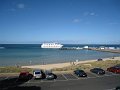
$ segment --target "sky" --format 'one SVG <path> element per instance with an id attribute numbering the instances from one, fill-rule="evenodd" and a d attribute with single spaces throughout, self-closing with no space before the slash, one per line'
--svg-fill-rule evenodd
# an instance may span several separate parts
<path id="1" fill-rule="evenodd" d="M 120 0 L 0 0 L 0 44 L 38 44 L 44 42 L 57 42 L 69 44 L 69 43 L 78 44 L 120 44 Z"/>

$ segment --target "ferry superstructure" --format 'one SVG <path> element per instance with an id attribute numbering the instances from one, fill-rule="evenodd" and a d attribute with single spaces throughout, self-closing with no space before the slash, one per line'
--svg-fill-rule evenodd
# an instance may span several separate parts
<path id="1" fill-rule="evenodd" d="M 43 43 L 41 46 L 41 48 L 62 48 L 64 46 L 62 44 L 56 43 Z"/>

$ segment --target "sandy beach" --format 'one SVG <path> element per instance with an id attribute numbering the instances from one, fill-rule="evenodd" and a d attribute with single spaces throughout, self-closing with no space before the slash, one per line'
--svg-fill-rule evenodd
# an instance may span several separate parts
<path id="1" fill-rule="evenodd" d="M 42 69 L 46 70 L 50 69 L 61 68 L 73 65 L 76 65 L 82 63 L 87 63 L 97 61 L 97 59 L 93 60 L 87 60 L 81 61 L 77 60 L 73 62 L 61 63 L 52 64 L 40 65 L 34 65 L 26 66 L 22 66 L 22 68 L 27 68 L 38 69 Z M 112 58 L 103 58 L 103 61 L 110 60 L 120 60 L 120 57 L 114 57 L 114 59 Z"/>

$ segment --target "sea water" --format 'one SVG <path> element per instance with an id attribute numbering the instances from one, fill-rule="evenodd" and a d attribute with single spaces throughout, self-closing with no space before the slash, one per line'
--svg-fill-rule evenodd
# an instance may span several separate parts
<path id="1" fill-rule="evenodd" d="M 7 66 L 24 65 L 30 65 L 41 64 L 58 63 L 69 62 L 78 60 L 79 61 L 95 59 L 97 60 L 99 58 L 109 58 L 115 56 L 120 56 L 120 54 L 114 53 L 104 52 L 88 50 L 67 50 L 51 49 L 42 49 L 40 44 L 0 44 L 0 47 L 2 47 L 0 50 L 0 66 Z M 102 46 L 111 47 L 120 47 L 119 45 L 97 45 L 92 44 L 87 46 L 92 47 L 98 47 Z M 87 45 L 75 44 L 65 44 L 64 47 L 83 47 Z"/>

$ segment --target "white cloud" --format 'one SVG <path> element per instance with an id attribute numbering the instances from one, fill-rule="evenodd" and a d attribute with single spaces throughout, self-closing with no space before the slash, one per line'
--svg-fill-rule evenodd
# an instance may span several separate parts
<path id="1" fill-rule="evenodd" d="M 13 2 L 14 7 L 9 8 L 8 11 L 14 12 L 18 10 L 19 9 L 24 9 L 25 8 L 25 4 L 21 3 L 18 4 L 14 3 Z"/>
<path id="2" fill-rule="evenodd" d="M 96 16 L 96 13 L 94 12 L 87 12 L 89 11 L 85 12 L 82 14 L 85 16 Z"/>
<path id="3" fill-rule="evenodd" d="M 73 22 L 77 23 L 78 21 L 79 23 L 79 19 L 74 19 Z"/>
<path id="4" fill-rule="evenodd" d="M 72 22 L 77 23 L 83 21 L 80 19 L 76 19 L 78 18 L 72 20 L 74 21 Z"/>
<path id="5" fill-rule="evenodd" d="M 111 25 L 115 25 L 120 24 L 120 23 L 115 22 L 111 22 L 107 24 Z"/>
<path id="6" fill-rule="evenodd" d="M 94 16 L 96 14 L 93 12 L 89 14 L 92 16 Z"/>
<path id="7" fill-rule="evenodd" d="M 20 9 L 22 9 L 26 6 L 22 3 L 21 3 L 16 6 Z"/>

